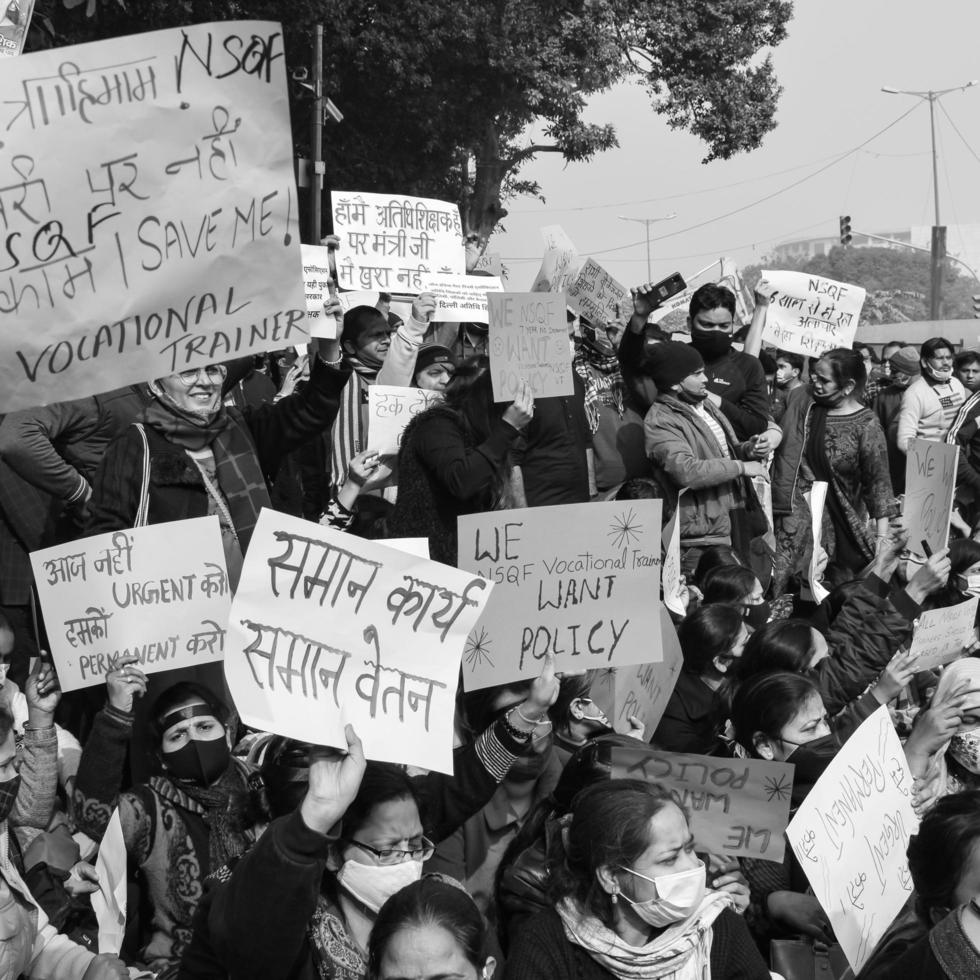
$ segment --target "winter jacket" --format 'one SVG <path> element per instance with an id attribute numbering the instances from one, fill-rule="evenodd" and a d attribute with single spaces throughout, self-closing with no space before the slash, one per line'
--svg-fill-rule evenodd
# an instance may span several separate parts
<path id="1" fill-rule="evenodd" d="M 665 477 L 674 494 L 682 487 L 688 490 L 680 500 L 680 536 L 683 547 L 731 544 L 730 512 L 741 505 L 742 494 L 738 482 L 746 469 L 740 459 L 746 458 L 748 451 L 747 443 L 736 444 L 734 432 L 727 418 L 707 400 L 703 404 L 725 433 L 732 459 L 726 458 L 710 428 L 691 407 L 671 393 L 660 393 L 644 420 L 646 450 L 654 465 Z"/>
<path id="2" fill-rule="evenodd" d="M 934 386 L 925 377 L 921 376 L 914 380 L 904 392 L 898 421 L 896 438 L 898 449 L 907 454 L 909 443 L 914 437 L 934 441 L 942 441 L 947 429 L 944 413 Z M 954 395 L 958 395 L 960 404 L 967 398 L 966 389 L 954 375 L 949 382 Z"/>
<path id="3" fill-rule="evenodd" d="M 781 423 L 783 438 L 774 458 L 771 474 L 772 505 L 774 514 L 791 513 L 793 492 L 803 454 L 810 413 L 813 403 L 808 386 L 804 385 L 789 393 Z"/>
<path id="4" fill-rule="evenodd" d="M 879 389 L 874 401 L 873 410 L 885 434 L 891 482 L 895 495 L 904 494 L 906 461 L 905 454 L 898 448 L 897 441 L 898 421 L 905 389 L 893 384 Z"/>
<path id="5" fill-rule="evenodd" d="M 227 409 L 233 424 L 245 430 L 247 439 L 251 442 L 266 480 L 272 482 L 283 456 L 331 426 L 337 412 L 340 394 L 350 376 L 349 368 L 336 369 L 315 358 L 309 382 L 301 391 L 272 405 L 245 412 L 232 408 Z M 130 426 L 107 450 L 96 476 L 86 534 L 90 535 L 132 527 L 139 507 L 144 451 L 142 440 L 135 426 Z M 149 425 L 145 427 L 150 454 L 149 524 L 208 516 L 209 498 L 200 471 L 185 451 Z"/>

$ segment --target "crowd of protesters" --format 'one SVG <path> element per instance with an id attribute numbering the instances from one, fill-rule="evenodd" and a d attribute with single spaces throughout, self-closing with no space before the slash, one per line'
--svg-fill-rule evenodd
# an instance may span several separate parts
<path id="1" fill-rule="evenodd" d="M 751 324 L 736 321 L 736 296 L 724 286 L 704 284 L 690 298 L 686 329 L 672 337 L 654 323 L 655 293 L 644 283 L 613 323 L 567 315 L 575 381 L 571 396 L 537 399 L 526 383 L 512 402 L 494 402 L 484 323 L 435 323 L 435 298 L 423 292 L 401 318 L 383 293 L 376 306 L 324 306 L 342 324 L 338 339 L 169 375 L 98 396 L 6 414 L 0 426 L 0 977 L 99 980 L 145 972 L 159 978 L 459 980 L 585 978 L 766 978 L 773 941 L 796 937 L 833 945 L 831 918 L 812 893 L 789 847 L 782 863 L 734 859 L 705 851 L 675 797 L 658 783 L 613 777 L 610 752 L 639 739 L 665 751 L 791 762 L 795 810 L 862 721 L 887 704 L 905 747 L 920 826 L 907 851 L 915 893 L 859 976 L 980 977 L 980 663 L 970 646 L 946 668 L 919 671 L 907 648 L 920 613 L 980 594 L 980 356 L 942 339 L 828 350 L 816 359 L 760 345 L 767 296 L 760 290 Z M 674 614 L 684 664 L 656 730 L 616 733 L 592 695 L 593 675 L 558 675 L 549 656 L 538 679 L 458 695 L 452 776 L 364 760 L 358 733 L 347 726 L 345 747 L 313 747 L 242 726 L 218 665 L 144 675 L 137 656 L 123 657 L 101 688 L 61 695 L 32 588 L 29 554 L 42 546 L 102 532 L 213 515 L 219 520 L 230 583 L 236 586 L 260 509 L 272 507 L 367 538 L 426 537 L 433 560 L 456 563 L 457 517 L 492 509 L 655 497 L 679 524 L 683 615 Z M 902 515 L 906 456 L 913 438 L 946 442 L 960 453 L 949 547 L 930 554 L 909 537 Z M 95 858 L 115 813 L 128 857 L 128 916 L 120 956 L 98 953 Z M 367 391 L 376 384 L 425 388 L 437 399 L 407 426 L 396 459 L 367 450 Z M 817 482 L 828 485 L 819 538 L 815 542 L 809 492 Z M 814 597 L 814 567 L 830 596 Z"/>

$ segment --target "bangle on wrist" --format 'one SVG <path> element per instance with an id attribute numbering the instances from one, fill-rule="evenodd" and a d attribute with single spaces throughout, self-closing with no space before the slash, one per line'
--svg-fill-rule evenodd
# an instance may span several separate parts
<path id="1" fill-rule="evenodd" d="M 539 719 L 528 718 L 521 710 L 521 704 L 519 704 L 514 706 L 511 710 L 515 712 L 519 718 L 527 724 L 537 727 L 544 724 L 551 725 L 551 724 L 546 715 Z"/>
<path id="2" fill-rule="evenodd" d="M 530 742 L 532 737 L 533 732 L 527 732 L 513 726 L 509 720 L 509 715 L 515 710 L 510 708 L 499 720 L 506 733 L 516 740 L 522 742 Z"/>

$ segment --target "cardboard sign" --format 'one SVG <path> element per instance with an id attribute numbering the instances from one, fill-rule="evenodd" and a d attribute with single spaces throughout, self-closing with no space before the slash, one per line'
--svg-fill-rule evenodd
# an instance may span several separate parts
<path id="1" fill-rule="evenodd" d="M 860 972 L 872 951 L 910 895 L 912 886 L 906 855 L 909 837 L 919 826 L 911 804 L 912 776 L 886 706 L 881 707 L 850 737 L 806 797 L 785 833 L 856 975 Z"/>
<path id="2" fill-rule="evenodd" d="M 484 252 L 480 256 L 473 270 L 489 272 L 491 276 L 503 279 L 504 272 L 502 262 L 501 253 L 497 252 Z"/>
<path id="3" fill-rule="evenodd" d="M 763 334 L 763 342 L 784 350 L 797 352 L 811 357 L 818 357 L 828 350 L 843 347 L 850 348 L 854 340 L 861 310 L 865 299 L 866 291 L 863 287 L 842 283 L 820 276 L 801 272 L 763 271 L 762 276 L 772 288 Z"/>
<path id="4" fill-rule="evenodd" d="M 277 23 L 231 21 L 166 30 L 0 59 L 0 131 L 0 223 L 10 252 L 0 274 L 0 316 L 18 327 L 0 332 L 0 411 L 83 396 L 236 357 L 307 341 L 282 31 Z"/>
<path id="5" fill-rule="evenodd" d="M 319 337 L 327 339 L 336 339 L 338 335 L 338 324 L 335 316 L 327 316 L 324 312 L 324 304 L 329 297 L 329 288 L 332 278 L 329 265 L 329 249 L 324 246 L 303 245 L 301 245 L 308 326 L 311 337 Z"/>
<path id="6" fill-rule="evenodd" d="M 345 747 L 344 725 L 350 723 L 362 740 L 367 758 L 451 773 L 456 688 L 463 645 L 493 590 L 488 582 L 469 573 L 265 508 L 253 533 L 230 616 L 225 671 L 228 686 L 244 722 L 257 728 L 314 744 Z"/>
<path id="7" fill-rule="evenodd" d="M 460 215 L 457 205 L 437 200 L 396 195 L 331 191 L 331 201 L 335 234 L 342 240 L 337 259 L 338 284 L 342 289 L 379 291 L 416 294 L 423 291 L 423 278 L 432 273 L 465 273 L 465 263 Z"/>
<path id="8" fill-rule="evenodd" d="M 958 448 L 944 443 L 915 438 L 910 441 L 906 457 L 906 488 L 903 505 L 903 519 L 909 530 L 909 549 L 916 554 L 923 555 L 922 541 L 926 542 L 933 554 L 945 548 L 948 540 L 958 461 Z"/>
<path id="9" fill-rule="evenodd" d="M 481 513 L 458 518 L 458 566 L 497 584 L 483 616 L 469 635 L 463 663 L 463 686 L 469 691 L 538 675 L 547 652 L 556 655 L 556 670 L 594 669 L 662 661 L 659 592 L 661 508 L 659 499 L 577 504 Z"/>
<path id="10" fill-rule="evenodd" d="M 519 392 L 522 379 L 528 383 L 536 399 L 573 394 L 572 361 L 564 297 L 537 293 L 489 293 L 487 297 L 489 313 L 489 349 L 491 378 L 495 402 L 512 401 Z"/>
<path id="11" fill-rule="evenodd" d="M 546 292 L 561 293 L 566 292 L 577 276 L 581 265 L 581 260 L 575 245 L 559 225 L 542 227 L 541 233 L 545 246 L 545 251 L 541 267 L 531 287 L 531 292 Z"/>
<path id="12" fill-rule="evenodd" d="M 424 389 L 393 386 L 371 385 L 368 389 L 368 449 L 376 450 L 382 455 L 397 455 L 405 428 L 414 417 L 442 400 L 441 393 Z"/>
<path id="13" fill-rule="evenodd" d="M 205 517 L 110 532 L 31 553 L 31 561 L 52 654 L 62 689 L 66 692 L 104 683 L 108 672 L 116 668 L 121 657 L 131 654 L 139 656 L 139 669 L 147 674 L 222 660 L 230 603 L 230 591 L 217 516 Z"/>
<path id="14" fill-rule="evenodd" d="M 644 739 L 649 740 L 659 724 L 683 664 L 683 658 L 676 630 L 667 610 L 661 607 L 661 638 L 663 657 L 661 662 L 603 670 L 593 683 L 590 696 L 602 709 L 618 733 L 629 733 L 631 729 L 629 722 L 631 715 L 639 718 L 644 723 Z"/>
<path id="15" fill-rule="evenodd" d="M 422 292 L 432 292 L 436 297 L 437 307 L 432 319 L 439 322 L 461 322 L 488 323 L 487 292 L 503 292 L 503 287 L 499 278 L 480 276 L 456 275 L 426 276 L 422 282 Z"/>
<path id="16" fill-rule="evenodd" d="M 632 313 L 632 299 L 629 289 L 623 286 L 593 259 L 588 258 L 575 279 L 568 287 L 568 303 L 571 308 L 595 325 L 614 323 L 624 314 L 628 318 Z"/>
<path id="17" fill-rule="evenodd" d="M 749 759 L 735 759 L 658 751 L 648 746 L 614 747 L 611 752 L 612 778 L 644 779 L 662 785 L 690 815 L 690 825 L 697 847 L 719 856 L 727 855 L 781 862 L 785 852 L 783 834 L 788 823 L 794 766 L 786 763 Z"/>
<path id="18" fill-rule="evenodd" d="M 980 597 L 975 596 L 953 606 L 926 611 L 921 614 L 916 622 L 909 654 L 917 655 L 916 670 L 926 670 L 945 664 L 960 657 L 964 648 L 972 644 L 976 637 L 975 623 Z"/>

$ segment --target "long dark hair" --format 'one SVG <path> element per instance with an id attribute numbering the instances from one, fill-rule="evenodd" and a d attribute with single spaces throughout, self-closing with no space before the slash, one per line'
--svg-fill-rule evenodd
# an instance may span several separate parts
<path id="1" fill-rule="evenodd" d="M 772 739 L 779 739 L 784 728 L 791 723 L 798 712 L 813 695 L 821 696 L 819 690 L 811 679 L 802 674 L 779 671 L 754 676 L 738 686 L 732 701 L 730 717 L 736 741 L 753 757 L 758 758 L 754 737 L 756 733 L 761 733 Z"/>
<path id="2" fill-rule="evenodd" d="M 757 674 L 776 671 L 803 673 L 807 671 L 813 655 L 811 625 L 803 619 L 788 619 L 765 624 L 750 637 L 737 663 L 736 673 L 741 682 Z"/>

